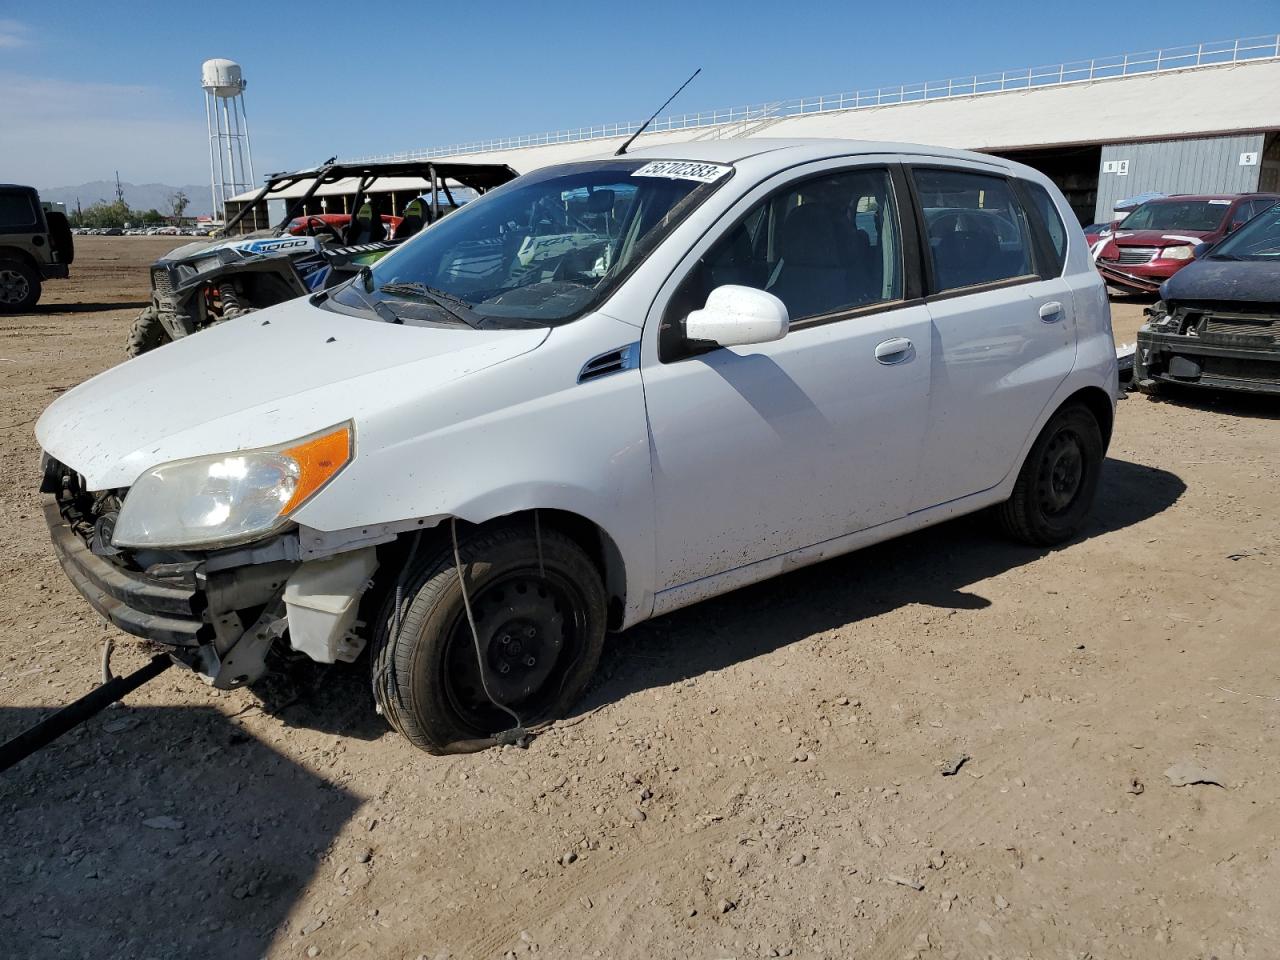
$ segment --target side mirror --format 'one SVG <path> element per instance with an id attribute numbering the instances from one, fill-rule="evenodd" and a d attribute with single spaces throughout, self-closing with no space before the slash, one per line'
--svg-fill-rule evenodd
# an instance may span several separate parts
<path id="1" fill-rule="evenodd" d="M 785 304 L 773 294 L 755 288 L 736 285 L 724 285 L 713 290 L 708 297 L 704 308 L 690 312 L 685 321 L 685 334 L 688 339 L 714 342 L 722 346 L 748 345 L 775 341 L 785 337 L 789 326 L 789 315 Z"/>
<path id="2" fill-rule="evenodd" d="M 1193 258 L 1199 259 L 1208 252 L 1215 244 L 1212 242 L 1202 242 L 1197 244 L 1193 248 Z"/>

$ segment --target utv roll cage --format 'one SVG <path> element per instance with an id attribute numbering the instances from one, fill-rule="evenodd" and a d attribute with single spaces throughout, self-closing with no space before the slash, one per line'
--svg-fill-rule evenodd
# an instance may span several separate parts
<path id="1" fill-rule="evenodd" d="M 518 176 L 512 168 L 504 164 L 443 163 L 422 160 L 409 161 L 346 163 L 328 162 L 316 168 L 269 175 L 263 188 L 229 221 L 214 235 L 225 237 L 231 235 L 236 227 L 262 204 L 297 184 L 310 180 L 312 184 L 302 196 L 293 199 L 287 206 L 284 218 L 273 230 L 283 234 L 320 188 L 348 179 L 357 179 L 357 189 L 351 205 L 352 212 L 359 209 L 371 187 L 381 178 L 421 178 L 429 184 L 420 193 L 431 192 L 431 222 L 439 218 L 441 210 L 440 197 L 442 192 L 451 207 L 457 206 L 449 186 L 450 180 L 481 194 Z"/>

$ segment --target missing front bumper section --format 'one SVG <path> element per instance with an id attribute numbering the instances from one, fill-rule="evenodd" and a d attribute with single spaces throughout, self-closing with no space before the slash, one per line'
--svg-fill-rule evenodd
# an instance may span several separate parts
<path id="1" fill-rule="evenodd" d="M 221 689 L 251 684 L 265 673 L 267 655 L 275 641 L 287 636 L 293 649 L 318 662 L 353 661 L 366 644 L 357 617 L 359 603 L 377 567 L 376 549 L 369 547 L 306 563 L 299 561 L 297 541 L 287 535 L 261 544 L 208 554 L 182 554 L 178 562 L 151 563 L 143 571 L 128 554 L 100 555 L 90 542 L 96 519 L 82 497 L 74 501 L 47 491 L 42 505 L 56 555 L 72 583 L 101 616 L 129 634 L 163 645 L 178 659 Z"/>
<path id="2" fill-rule="evenodd" d="M 1263 394 L 1280 394 L 1280 342 L 1271 347 L 1225 342 L 1219 339 L 1158 332 L 1144 327 L 1138 332 L 1134 366 L 1134 382 L 1167 383 Z"/>

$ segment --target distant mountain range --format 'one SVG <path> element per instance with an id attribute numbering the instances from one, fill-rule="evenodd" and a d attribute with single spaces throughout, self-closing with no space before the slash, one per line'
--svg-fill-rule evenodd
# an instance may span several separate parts
<path id="1" fill-rule="evenodd" d="M 124 198 L 132 209 L 145 211 L 154 208 L 166 214 L 169 210 L 169 196 L 179 190 L 184 191 L 190 201 L 185 216 L 207 215 L 211 213 L 209 183 L 174 186 L 158 183 L 137 184 L 121 182 Z M 73 186 L 39 187 L 41 200 L 64 203 L 68 210 L 74 210 L 78 198 L 83 208 L 101 200 L 113 201 L 115 196 L 115 181 L 99 180 Z"/>

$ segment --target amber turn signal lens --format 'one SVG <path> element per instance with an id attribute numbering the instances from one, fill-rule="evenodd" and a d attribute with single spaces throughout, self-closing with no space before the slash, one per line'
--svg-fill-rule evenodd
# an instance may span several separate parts
<path id="1" fill-rule="evenodd" d="M 330 432 L 310 438 L 281 452 L 297 463 L 299 470 L 298 482 L 291 496 L 282 509 L 280 514 L 287 514 L 305 501 L 349 463 L 352 457 L 352 432 L 350 424 L 346 424 Z"/>

